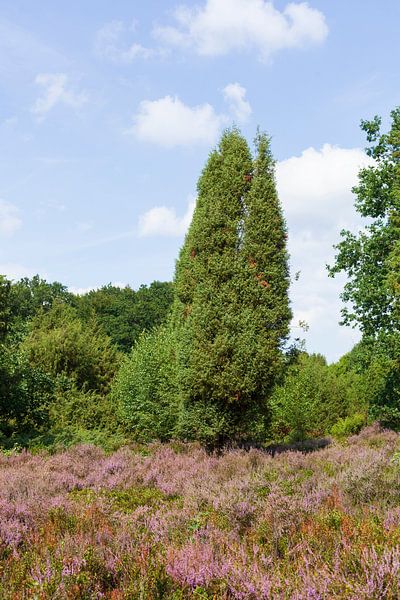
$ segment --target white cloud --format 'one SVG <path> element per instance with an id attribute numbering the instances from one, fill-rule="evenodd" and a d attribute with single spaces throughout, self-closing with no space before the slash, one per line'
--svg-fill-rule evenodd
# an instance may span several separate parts
<path id="1" fill-rule="evenodd" d="M 245 98 L 247 90 L 238 83 L 230 83 L 223 90 L 224 98 L 229 104 L 230 114 L 226 113 L 218 114 L 213 106 L 207 103 L 191 107 L 185 104 L 177 97 L 167 96 L 153 101 L 149 100 L 142 101 L 134 118 L 134 126 L 128 132 L 133 134 L 140 140 L 157 144 L 169 148 L 177 146 L 186 146 L 196 144 L 211 144 L 215 143 L 222 128 L 228 124 L 233 117 L 240 122 L 247 121 L 252 111 L 250 104 Z"/>
<path id="2" fill-rule="evenodd" d="M 63 104 L 76 110 L 81 107 L 89 100 L 85 92 L 77 93 L 67 88 L 69 82 L 68 77 L 65 73 L 57 73 L 53 74 L 47 73 L 36 75 L 35 83 L 43 87 L 44 91 L 43 95 L 38 98 L 32 108 L 32 112 L 38 115 L 42 120 L 46 114 L 58 104 Z"/>
<path id="3" fill-rule="evenodd" d="M 246 122 L 249 118 L 252 112 L 250 104 L 245 98 L 246 94 L 246 89 L 238 83 L 231 83 L 226 86 L 223 91 L 225 100 L 229 103 L 230 110 L 239 122 Z"/>
<path id="4" fill-rule="evenodd" d="M 165 206 L 154 207 L 142 215 L 139 219 L 139 234 L 141 237 L 156 236 L 161 236 L 182 237 L 186 232 L 192 219 L 196 201 L 193 197 L 189 197 L 187 209 L 185 213 L 182 217 L 177 216 L 174 208 L 169 208 Z"/>
<path id="5" fill-rule="evenodd" d="M 217 139 L 220 129 L 226 122 L 226 116 L 217 114 L 212 106 L 208 103 L 192 107 L 186 105 L 177 97 L 166 96 L 155 101 L 145 100 L 140 103 L 138 111 L 134 118 L 134 126 L 131 131 L 139 140 L 155 143 L 165 147 L 184 146 L 195 144 L 213 144 Z"/>
<path id="6" fill-rule="evenodd" d="M 354 199 L 351 189 L 357 182 L 357 175 L 360 168 L 372 164 L 372 160 L 361 150 L 357 148 L 346 149 L 326 144 L 319 150 L 309 148 L 303 151 L 300 156 L 294 156 L 277 164 L 277 187 L 288 223 L 289 235 L 288 245 L 291 256 L 291 268 L 292 274 L 300 270 L 300 279 L 292 283 L 291 290 L 295 324 L 301 319 L 306 320 L 310 327 L 309 333 L 304 334 L 309 350 L 322 352 L 331 360 L 339 358 L 339 350 L 346 346 L 349 350 L 359 338 L 359 332 L 345 327 L 338 329 L 337 324 L 340 320 L 341 301 L 339 296 L 345 281 L 344 277 L 329 278 L 325 265 L 333 262 L 335 252 L 333 245 L 340 241 L 340 231 L 343 227 L 357 230 L 363 226 L 362 220 L 354 208 Z M 302 333 L 295 329 L 294 334 L 303 337 Z"/>
<path id="7" fill-rule="evenodd" d="M 129 64 L 140 58 L 147 59 L 159 53 L 152 48 L 147 48 L 136 42 L 132 42 L 127 40 L 134 31 L 134 27 L 129 27 L 121 21 L 111 21 L 103 26 L 96 34 L 95 47 L 96 54 L 100 57 L 115 63 L 125 64 Z"/>
<path id="8" fill-rule="evenodd" d="M 310 7 L 307 2 L 296 3 L 291 2 L 281 11 L 275 8 L 273 3 L 262 0 L 207 0 L 202 7 L 181 6 L 174 11 L 175 26 L 157 26 L 153 32 L 156 37 L 169 45 L 194 49 L 198 54 L 211 56 L 224 55 L 232 51 L 256 51 L 262 60 L 266 60 L 274 53 L 285 48 L 302 47 L 307 44 L 322 43 L 328 34 L 328 29 L 323 13 Z"/>
<path id="9" fill-rule="evenodd" d="M 22 224 L 17 207 L 0 199 L 0 235 L 10 236 L 16 232 L 20 228 Z"/>
<path id="10" fill-rule="evenodd" d="M 372 164 L 372 160 L 360 149 L 356 148 L 345 149 L 325 143 L 319 151 L 311 147 L 303 151 L 301 155 L 292 157 L 277 164 L 277 181 L 279 194 L 284 203 L 287 214 L 300 217 L 306 219 L 320 217 L 331 220 L 333 216 L 339 217 L 344 221 L 354 217 L 353 198 L 351 190 L 357 181 L 357 173 L 361 167 Z"/>

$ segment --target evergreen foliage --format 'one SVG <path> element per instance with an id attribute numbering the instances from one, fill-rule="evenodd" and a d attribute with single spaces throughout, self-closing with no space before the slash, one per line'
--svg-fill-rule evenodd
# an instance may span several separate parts
<path id="1" fill-rule="evenodd" d="M 242 325 L 246 338 L 243 347 L 246 352 L 243 362 L 247 363 L 246 368 L 254 386 L 253 395 L 255 399 L 267 396 L 281 369 L 283 360 L 282 347 L 289 333 L 289 324 L 292 316 L 288 300 L 289 276 L 287 251 L 286 247 L 287 231 L 276 189 L 274 173 L 274 161 L 271 153 L 269 140 L 265 134 L 258 134 L 256 141 L 257 153 L 250 188 L 245 198 L 245 211 L 243 245 L 241 249 L 243 274 L 243 286 L 241 291 L 242 305 Z"/>
<path id="2" fill-rule="evenodd" d="M 9 436 L 26 431 L 39 429 L 47 425 L 47 412 L 54 393 L 54 381 L 39 367 L 34 367 L 30 365 L 25 354 L 17 346 L 0 344 L 0 436 Z"/>
<path id="3" fill-rule="evenodd" d="M 266 398 L 281 367 L 281 347 L 287 335 L 290 316 L 287 293 L 289 281 L 286 248 L 286 230 L 276 192 L 268 138 L 262 134 L 257 137 L 257 158 L 253 161 L 246 141 L 235 128 L 224 132 L 218 148 L 212 152 L 199 180 L 197 206 L 176 267 L 174 319 L 178 342 L 178 375 L 183 404 L 181 435 L 217 444 L 230 440 L 240 440 L 256 435 L 255 424 L 268 414 Z"/>
<path id="4" fill-rule="evenodd" d="M 118 352 L 109 339 L 99 328 L 95 321 L 88 324 L 83 323 L 78 317 L 75 309 L 62 302 L 56 300 L 48 311 L 40 311 L 33 320 L 29 333 L 20 346 L 28 356 L 31 365 L 38 366 L 53 377 L 61 375 L 72 378 L 80 389 L 99 391 L 103 393 L 107 392 L 120 360 Z"/>
<path id="5" fill-rule="evenodd" d="M 73 379 L 59 376 L 56 381 L 53 399 L 49 406 L 47 427 L 40 436 L 33 440 L 33 445 L 50 444 L 56 447 L 65 447 L 73 444 L 86 443 L 98 444 L 107 449 L 112 449 L 120 446 L 126 441 L 118 407 L 109 395 L 92 390 L 79 389 Z"/>

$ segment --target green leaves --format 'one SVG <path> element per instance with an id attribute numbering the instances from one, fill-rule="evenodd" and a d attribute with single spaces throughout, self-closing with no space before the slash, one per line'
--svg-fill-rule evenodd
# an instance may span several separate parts
<path id="1" fill-rule="evenodd" d="M 7 279 L 4 276 L 0 275 L 0 342 L 4 341 L 9 330 L 11 310 L 10 309 L 10 300 L 11 282 Z"/>
<path id="2" fill-rule="evenodd" d="M 372 121 L 362 121 L 362 129 L 366 132 L 368 141 L 372 144 L 366 151 L 375 160 L 375 164 L 360 171 L 358 184 L 353 190 L 356 195 L 355 205 L 358 212 L 369 220 L 364 230 L 356 234 L 346 231 L 341 232 L 342 240 L 336 247 L 338 251 L 334 265 L 329 268 L 329 274 L 333 276 L 341 272 L 347 273 L 349 279 L 344 288 L 342 298 L 347 305 L 342 312 L 344 324 L 358 324 L 364 335 L 375 337 L 380 333 L 398 331 L 400 322 L 396 307 L 399 295 L 400 233 L 400 107 L 391 113 L 392 123 L 390 131 L 383 135 L 380 130 L 382 120 L 376 116 Z"/>
<path id="3" fill-rule="evenodd" d="M 179 410 L 176 368 L 176 341 L 173 329 L 169 324 L 149 333 L 142 333 L 131 353 L 124 361 L 117 375 L 112 387 L 111 395 L 115 403 L 120 406 L 122 415 L 127 427 L 133 434 L 136 440 L 147 441 L 158 439 L 166 441 L 175 435 Z"/>
<path id="4" fill-rule="evenodd" d="M 165 321 L 173 299 L 172 283 L 155 281 L 148 286 L 143 285 L 136 291 L 128 287 L 123 288 L 115 287 L 110 284 L 97 290 L 93 290 L 82 296 L 75 298 L 75 303 L 81 318 L 88 322 L 94 315 L 104 331 L 122 351 L 129 352 L 143 330 L 149 330 Z"/>

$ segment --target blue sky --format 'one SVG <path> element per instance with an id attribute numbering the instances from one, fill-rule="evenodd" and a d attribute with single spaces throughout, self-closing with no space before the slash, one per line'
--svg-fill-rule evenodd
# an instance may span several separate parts
<path id="1" fill-rule="evenodd" d="M 300 318 L 311 326 L 306 336 L 308 350 L 322 352 L 332 361 L 351 348 L 358 337 L 357 332 L 338 326 L 342 281 L 328 279 L 324 265 L 334 254 L 332 247 L 342 226 L 357 229 L 361 223 L 354 212 L 351 192 L 359 167 L 367 163 L 359 120 L 379 113 L 387 124 L 390 110 L 399 104 L 398 34 L 400 7 L 398 0 L 380 2 L 369 0 L 291 2 L 255 0 L 203 0 L 179 3 L 171 0 L 139 2 L 94 0 L 66 2 L 3 0 L 0 5 L 0 272 L 14 278 L 38 273 L 49 280 L 58 280 L 79 291 L 110 282 L 133 285 L 172 278 L 175 260 L 190 219 L 199 174 L 222 128 L 236 122 L 251 141 L 258 125 L 272 135 L 272 148 L 277 161 L 277 183 L 288 224 L 292 272 L 301 271 L 299 281 L 293 283 L 294 335 Z"/>

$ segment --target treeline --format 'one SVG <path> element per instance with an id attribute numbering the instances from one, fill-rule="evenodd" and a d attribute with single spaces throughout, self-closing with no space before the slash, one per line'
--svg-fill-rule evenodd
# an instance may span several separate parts
<path id="1" fill-rule="evenodd" d="M 0 282 L 0 442 L 5 446 L 70 444 L 81 441 L 90 441 L 113 446 L 123 440 L 123 429 L 117 406 L 110 399 L 111 384 L 125 354 L 129 352 L 142 332 L 157 326 L 165 320 L 172 301 L 172 283 L 154 282 L 135 291 L 129 287 L 121 288 L 108 285 L 80 296 L 70 293 L 65 286 L 57 282 L 49 283 L 37 276 L 13 282 L 2 276 Z"/>
<path id="2" fill-rule="evenodd" d="M 253 153 L 237 128 L 225 131 L 217 148 L 211 152 L 198 183 L 198 197 L 194 216 L 178 259 L 173 283 L 154 282 L 137 290 L 107 286 L 80 296 L 72 295 L 61 283 L 47 283 L 38 277 L 13 282 L 0 278 L 0 441 L 1 445 L 59 446 L 84 441 L 111 447 L 133 440 L 140 442 L 175 439 L 198 440 L 212 448 L 235 444 L 290 442 L 330 434 L 340 437 L 355 433 L 366 423 L 378 419 L 383 425 L 400 430 L 400 109 L 396 109 L 388 133 L 382 133 L 380 118 L 361 123 L 370 145 L 366 150 L 375 162 L 359 172 L 359 184 L 354 188 L 356 209 L 366 220 L 366 227 L 357 234 L 344 231 L 329 275 L 344 272 L 349 276 L 343 294 L 343 324 L 360 326 L 363 340 L 332 366 L 320 354 L 309 355 L 299 342 L 289 341 L 289 325 L 291 319 L 286 225 L 275 187 L 274 164 L 268 137 L 258 132 Z"/>

